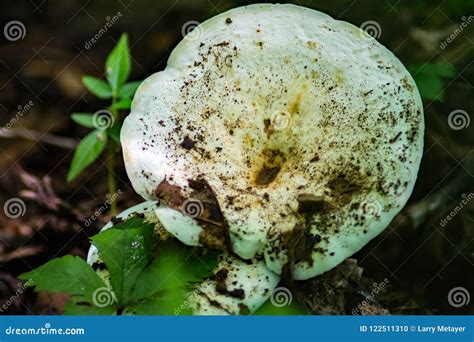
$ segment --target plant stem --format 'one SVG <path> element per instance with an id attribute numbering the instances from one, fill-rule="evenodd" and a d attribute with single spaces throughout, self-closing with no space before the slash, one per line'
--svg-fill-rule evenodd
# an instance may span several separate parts
<path id="1" fill-rule="evenodd" d="M 111 203 L 110 212 L 112 216 L 118 215 L 117 209 L 117 205 L 115 199 L 116 191 L 117 191 L 116 187 L 115 170 L 115 142 L 111 139 L 109 140 L 107 165 L 108 173 L 108 189 L 109 199 Z M 113 108 L 113 107 L 116 102 L 116 98 L 115 95 L 112 99 L 112 104 L 110 108 L 109 108 L 114 120 L 113 122 L 117 122 L 118 118 L 118 114 L 117 110 Z"/>
<path id="2" fill-rule="evenodd" d="M 107 162 L 108 176 L 108 189 L 109 199 L 111 203 L 110 211 L 113 216 L 117 215 L 117 207 L 115 199 L 116 189 L 116 183 L 114 171 L 115 167 L 115 150 L 114 148 L 115 142 L 110 140 L 110 144 L 108 150 L 108 158 Z"/>

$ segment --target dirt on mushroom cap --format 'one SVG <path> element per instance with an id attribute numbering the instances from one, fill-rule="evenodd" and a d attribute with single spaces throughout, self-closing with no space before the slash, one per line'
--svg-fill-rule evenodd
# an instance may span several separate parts
<path id="1" fill-rule="evenodd" d="M 147 199 L 165 199 L 159 190 L 165 182 L 173 187 L 179 200 L 178 211 L 186 200 L 199 197 L 193 184 L 206 182 L 213 195 L 200 200 L 205 208 L 216 204 L 222 220 L 203 224 L 205 233 L 212 229 L 212 240 L 200 238 L 200 243 L 223 249 L 229 248 L 242 258 L 249 259 L 263 252 L 268 268 L 280 274 L 286 264 L 292 277 L 304 280 L 328 270 L 355 252 L 383 230 L 406 202 L 413 188 L 422 154 L 424 125 L 421 100 L 412 78 L 397 58 L 383 46 L 356 27 L 313 10 L 292 5 L 269 5 L 265 4 L 237 8 L 219 15 L 201 24 L 191 39 L 186 38 L 175 48 L 164 71 L 151 76 L 140 86 L 133 103 L 132 112 L 125 121 L 121 135 L 127 172 L 136 191 Z"/>

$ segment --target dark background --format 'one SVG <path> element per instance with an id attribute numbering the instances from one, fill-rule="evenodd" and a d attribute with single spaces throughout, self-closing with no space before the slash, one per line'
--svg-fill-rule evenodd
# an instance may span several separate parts
<path id="1" fill-rule="evenodd" d="M 85 257 L 89 246 L 88 239 L 111 217 L 107 214 L 101 215 L 97 223 L 85 228 L 84 221 L 104 202 L 107 191 L 106 170 L 103 159 L 97 162 L 71 184 L 65 181 L 74 146 L 88 131 L 69 120 L 71 112 L 94 112 L 108 104 L 89 95 L 82 85 L 80 76 L 88 74 L 103 78 L 103 62 L 122 32 L 129 32 L 133 63 L 132 80 L 140 80 L 164 68 L 169 54 L 182 37 L 181 31 L 184 24 L 192 20 L 201 21 L 233 7 L 251 3 L 246 1 L 210 0 L 195 1 L 173 0 L 74 1 L 2 0 L 0 7 L 0 28 L 13 20 L 20 20 L 26 28 L 24 39 L 8 41 L 0 33 L 0 126 L 4 126 L 14 118 L 19 108 L 32 101 L 33 105 L 0 139 L 0 205 L 12 198 L 21 198 L 26 204 L 26 214 L 17 218 L 8 218 L 0 210 L 0 304 L 12 296 L 18 288 L 17 276 L 55 257 L 70 253 Z M 415 190 L 407 206 L 384 232 L 353 257 L 354 261 L 316 279 L 300 284 L 299 298 L 307 303 L 315 314 L 351 314 L 351 309 L 373 291 L 374 285 L 388 279 L 388 286 L 370 301 L 369 314 L 473 314 L 473 300 L 458 308 L 449 304 L 448 294 L 453 288 L 462 287 L 474 296 L 473 260 L 474 200 L 457 210 L 452 220 L 443 225 L 442 220 L 474 190 L 474 123 L 464 123 L 462 129 L 451 129 L 448 117 L 454 110 L 464 110 L 464 119 L 471 120 L 474 110 L 473 82 L 474 20 L 443 49 L 440 44 L 473 14 L 474 2 L 469 0 L 419 1 L 384 0 L 302 1 L 294 3 L 317 9 L 358 26 L 373 20 L 379 25 L 378 40 L 394 52 L 413 73 L 424 94 L 426 128 L 424 156 Z M 61 314 L 65 295 L 38 293 L 28 290 L 16 299 L 4 314 Z M 122 191 L 118 204 L 120 210 L 140 202 L 140 198 L 133 191 L 121 164 L 117 170 L 118 188 Z M 113 17 L 120 11 L 123 16 L 88 50 L 84 45 L 104 26 L 107 16 Z"/>

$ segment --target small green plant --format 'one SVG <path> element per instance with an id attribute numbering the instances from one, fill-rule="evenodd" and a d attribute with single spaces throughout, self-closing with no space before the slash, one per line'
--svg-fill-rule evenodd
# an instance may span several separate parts
<path id="1" fill-rule="evenodd" d="M 114 174 L 116 153 L 120 148 L 120 131 L 122 122 L 121 111 L 130 109 L 131 101 L 141 81 L 127 82 L 131 68 L 131 60 L 127 34 L 122 34 L 117 44 L 106 59 L 105 68 L 106 81 L 92 76 L 84 76 L 81 81 L 89 91 L 99 99 L 110 100 L 109 106 L 94 113 L 75 113 L 71 115 L 72 120 L 82 126 L 93 130 L 83 138 L 76 148 L 67 177 L 69 182 L 74 180 L 83 170 L 94 162 L 107 148 L 108 190 L 111 199 L 116 190 L 116 183 Z M 111 211 L 114 216 L 117 212 L 115 201 L 111 202 Z"/>
<path id="2" fill-rule="evenodd" d="M 408 68 L 412 75 L 416 83 L 422 97 L 427 100 L 444 102 L 445 92 L 444 80 L 452 79 L 455 74 L 454 68 L 451 65 L 442 63 L 426 63 L 422 65 L 413 65 Z"/>
<path id="3" fill-rule="evenodd" d="M 217 266 L 217 254 L 205 250 L 187 247 L 174 240 L 161 241 L 154 236 L 154 224 L 145 223 L 142 218 L 132 217 L 92 237 L 92 243 L 97 247 L 101 262 L 90 265 L 79 257 L 69 255 L 52 260 L 36 269 L 24 274 L 19 277 L 33 284 L 36 291 L 62 292 L 69 294 L 70 298 L 65 307 L 65 314 L 76 315 L 106 315 L 123 313 L 141 315 L 162 314 L 171 315 L 187 301 L 192 285 L 212 275 L 212 270 Z M 108 277 L 98 276 L 102 269 L 108 269 Z M 189 308 L 184 308 L 178 314 L 191 314 Z"/>

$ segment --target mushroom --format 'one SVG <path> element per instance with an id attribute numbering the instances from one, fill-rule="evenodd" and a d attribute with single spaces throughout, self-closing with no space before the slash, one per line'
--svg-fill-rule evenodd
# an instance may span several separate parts
<path id="1" fill-rule="evenodd" d="M 280 277 L 268 269 L 262 260 L 253 259 L 249 261 L 244 261 L 232 255 L 224 255 L 217 268 L 214 276 L 198 285 L 198 290 L 195 295 L 190 297 L 190 305 L 195 315 L 233 315 L 253 313 L 271 296 L 280 280 Z"/>
<path id="2" fill-rule="evenodd" d="M 398 59 L 388 50 L 359 28 L 314 10 L 289 4 L 258 4 L 233 9 L 209 19 L 197 27 L 191 38 L 184 38 L 171 54 L 166 69 L 151 76 L 142 83 L 135 96 L 130 114 L 125 120 L 121 133 L 126 170 L 135 190 L 147 200 L 160 200 L 179 212 L 189 203 L 197 203 L 199 215 L 193 215 L 186 229 L 186 238 L 180 237 L 181 228 L 166 228 L 185 244 L 206 246 L 232 252 L 245 260 L 263 254 L 268 268 L 278 274 L 289 274 L 296 280 L 308 279 L 329 270 L 357 251 L 384 229 L 405 204 L 413 189 L 422 155 L 424 124 L 421 99 L 413 79 Z"/>
<path id="3" fill-rule="evenodd" d="M 194 315 L 235 315 L 245 313 L 253 313 L 270 297 L 281 278 L 267 268 L 263 260 L 256 259 L 244 261 L 239 258 L 223 252 L 213 276 L 208 279 L 203 279 L 201 283 L 195 284 L 195 289 L 191 291 L 186 304 L 190 307 Z M 116 223 L 138 215 L 142 216 L 146 222 L 155 223 L 155 231 L 160 239 L 165 240 L 171 235 L 164 229 L 164 222 L 179 227 L 184 227 L 190 218 L 155 201 L 146 201 L 125 210 L 115 217 L 113 221 L 107 223 L 101 230 L 109 229 Z M 100 256 L 96 247 L 92 245 L 88 251 L 87 262 L 91 265 L 98 265 L 102 263 Z M 108 269 L 97 266 L 96 271 L 112 292 Z M 132 314 L 128 310 L 123 314 Z"/>
<path id="4" fill-rule="evenodd" d="M 424 123 L 421 100 L 414 81 L 402 64 L 392 53 L 359 28 L 314 10 L 289 4 L 257 4 L 229 10 L 202 23 L 173 50 L 165 70 L 152 75 L 141 84 L 134 98 L 130 115 L 125 120 L 120 134 L 126 169 L 135 191 L 148 201 L 159 201 L 164 205 L 154 211 L 165 230 L 187 245 L 214 248 L 222 251 L 224 264 L 231 262 L 236 273 L 269 272 L 299 280 L 309 279 L 329 270 L 359 250 L 385 228 L 406 203 L 413 189 L 422 155 Z M 218 298 L 225 308 L 203 308 L 204 296 L 198 296 L 195 306 L 198 313 L 235 313 L 239 302 L 225 299 L 210 283 L 205 286 L 207 298 Z M 253 311 L 262 301 L 246 301 Z M 266 284 L 274 287 L 276 277 Z M 244 271 L 246 263 L 240 260 L 252 260 Z"/>

